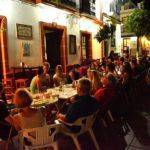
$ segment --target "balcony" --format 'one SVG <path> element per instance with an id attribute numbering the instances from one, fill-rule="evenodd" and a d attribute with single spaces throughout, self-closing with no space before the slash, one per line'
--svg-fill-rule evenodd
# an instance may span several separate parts
<path id="1" fill-rule="evenodd" d="M 95 0 L 81 0 L 80 3 L 80 12 L 83 13 L 93 16 L 95 16 L 96 9 L 95 6 Z"/>
<path id="2" fill-rule="evenodd" d="M 76 8 L 76 0 L 59 0 L 61 1 L 61 5 L 62 4 L 73 7 L 74 8 Z"/>
<path id="3" fill-rule="evenodd" d="M 37 5 L 39 3 L 44 3 L 50 5 L 56 6 L 58 8 L 63 9 L 67 9 L 72 11 L 76 11 L 77 10 L 76 1 L 77 0 L 36 0 Z"/>

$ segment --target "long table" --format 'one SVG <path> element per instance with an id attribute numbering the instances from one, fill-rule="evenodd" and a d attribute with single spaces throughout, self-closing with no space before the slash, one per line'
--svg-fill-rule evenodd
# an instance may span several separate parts
<path id="1" fill-rule="evenodd" d="M 62 86 L 62 88 L 58 87 L 48 89 L 47 92 L 43 93 L 36 94 L 32 94 L 33 100 L 32 104 L 30 105 L 33 107 L 41 107 L 43 106 L 57 103 L 59 99 L 66 100 L 67 100 L 75 96 L 76 94 L 77 96 L 77 92 L 76 89 L 73 88 L 72 85 L 66 85 Z"/>

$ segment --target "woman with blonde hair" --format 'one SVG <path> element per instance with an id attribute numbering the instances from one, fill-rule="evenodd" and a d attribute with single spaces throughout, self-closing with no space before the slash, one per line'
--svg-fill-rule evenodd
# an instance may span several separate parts
<path id="1" fill-rule="evenodd" d="M 53 77 L 53 81 L 55 86 L 57 86 L 61 85 L 61 84 L 66 82 L 66 77 L 64 73 L 63 72 L 62 66 L 61 65 L 57 65 L 55 69 L 55 73 Z"/>
<path id="2" fill-rule="evenodd" d="M 15 115 L 14 115 L 13 119 L 15 123 L 16 129 L 18 130 L 32 128 L 43 126 L 45 123 L 45 119 L 44 115 L 40 109 L 35 109 L 30 107 L 32 102 L 32 98 L 30 94 L 27 90 L 23 89 L 18 89 L 15 93 L 13 103 L 14 101 L 15 106 L 20 109 L 20 113 L 19 113 Z"/>
<path id="3" fill-rule="evenodd" d="M 88 74 L 87 72 L 88 76 L 88 77 L 92 84 L 92 87 L 91 94 L 95 94 L 95 93 L 98 89 L 102 87 L 101 79 L 101 75 L 99 71 L 95 70 L 88 70 Z"/>

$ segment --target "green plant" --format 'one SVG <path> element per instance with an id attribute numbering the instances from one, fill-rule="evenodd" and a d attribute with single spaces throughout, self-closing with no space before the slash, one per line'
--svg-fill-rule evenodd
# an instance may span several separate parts
<path id="1" fill-rule="evenodd" d="M 145 36 L 150 35 L 150 11 L 144 10 L 134 10 L 130 16 L 128 17 L 126 22 L 125 25 L 127 32 L 131 33 L 131 32 L 135 34 L 135 35 L 139 37 L 140 36 Z"/>
<path id="2" fill-rule="evenodd" d="M 143 36 L 149 36 L 150 34 L 150 11 L 141 9 L 139 10 L 134 10 L 131 15 L 127 18 L 127 20 L 125 24 L 126 31 L 130 33 L 134 33 L 137 37 L 138 38 L 137 41 L 137 50 L 139 51 L 140 42 L 140 38 Z"/>
<path id="3" fill-rule="evenodd" d="M 99 43 L 103 41 L 104 40 L 106 40 L 112 37 L 115 30 L 115 26 L 111 25 L 110 28 L 108 25 L 104 25 L 102 28 L 100 27 L 96 35 L 95 36 L 95 37 Z"/>

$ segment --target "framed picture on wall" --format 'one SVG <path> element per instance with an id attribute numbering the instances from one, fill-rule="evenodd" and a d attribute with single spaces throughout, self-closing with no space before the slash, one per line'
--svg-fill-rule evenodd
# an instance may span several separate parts
<path id="1" fill-rule="evenodd" d="M 76 48 L 77 50 L 76 43 L 76 36 L 74 35 L 69 35 L 69 54 L 76 54 Z"/>
<path id="2" fill-rule="evenodd" d="M 23 56 L 24 57 L 29 57 L 30 55 L 31 44 L 28 42 L 22 42 Z"/>
<path id="3" fill-rule="evenodd" d="M 32 30 L 32 26 L 28 25 L 20 24 L 16 24 L 17 32 L 17 38 L 19 39 L 32 40 L 33 38 Z"/>

